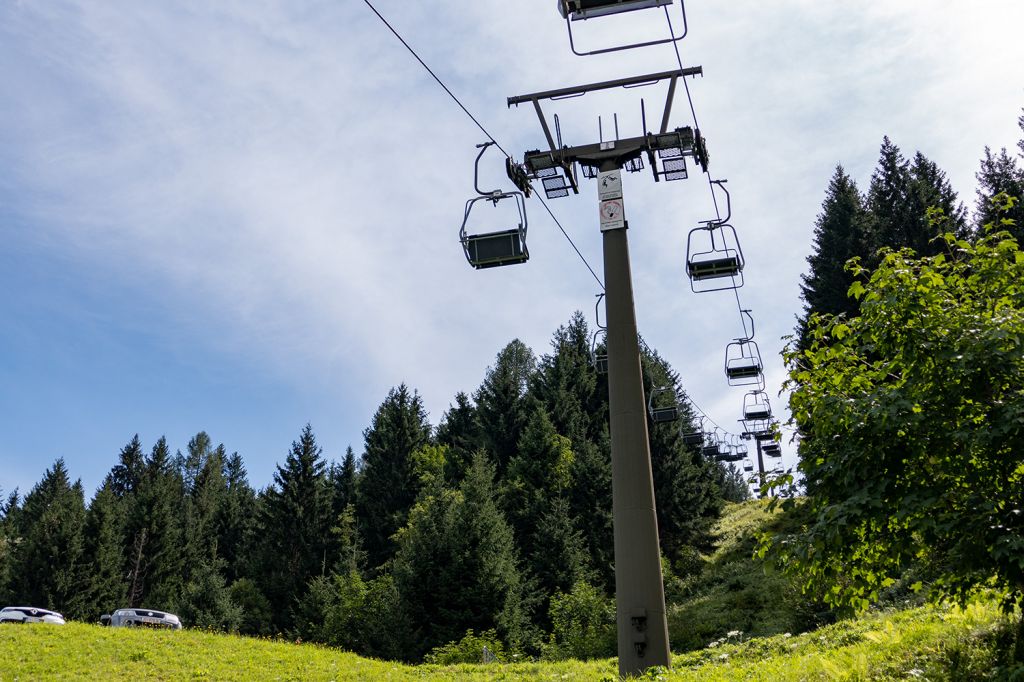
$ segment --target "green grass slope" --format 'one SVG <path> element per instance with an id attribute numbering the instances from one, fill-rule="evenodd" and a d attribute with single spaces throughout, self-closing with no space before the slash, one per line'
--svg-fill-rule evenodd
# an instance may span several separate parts
<path id="1" fill-rule="evenodd" d="M 0 628 L 0 680 L 101 679 L 190 680 L 469 680 L 615 680 L 616 661 L 433 666 L 410 666 L 365 659 L 352 654 L 311 645 L 246 638 L 188 630 L 177 632 L 106 628 L 70 622 L 67 626 L 7 626 Z M 675 656 L 672 671 L 653 671 L 647 679 L 728 681 L 741 680 L 969 680 L 1004 679 L 1009 675 L 998 668 L 997 653 L 1005 625 L 995 606 L 979 605 L 964 610 L 923 607 L 843 622 L 800 635 L 728 641 L 703 650 Z"/>
<path id="2" fill-rule="evenodd" d="M 805 598 L 791 580 L 765 566 L 764 562 L 753 558 L 758 535 L 769 530 L 776 531 L 788 522 L 779 512 L 768 512 L 766 500 L 726 505 L 715 531 L 718 540 L 716 550 L 708 557 L 695 557 L 677 571 L 684 576 L 679 578 L 668 577 L 666 584 L 670 638 L 674 652 L 700 649 L 733 631 L 740 631 L 746 636 L 762 636 L 802 632 L 835 620 L 826 609 Z"/>

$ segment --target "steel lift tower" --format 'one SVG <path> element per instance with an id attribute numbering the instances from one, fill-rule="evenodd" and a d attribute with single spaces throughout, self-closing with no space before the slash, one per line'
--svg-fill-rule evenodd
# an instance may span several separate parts
<path id="1" fill-rule="evenodd" d="M 507 100 L 509 105 L 531 104 L 536 111 L 549 148 L 525 153 L 522 168 L 529 179 L 540 180 L 549 199 L 578 192 L 576 170 L 578 166 L 585 177 L 596 179 L 605 273 L 609 396 L 612 470 L 614 546 L 619 670 L 622 675 L 636 674 L 655 666 L 671 665 L 647 423 L 647 408 L 643 387 L 621 175 L 623 169 L 634 172 L 643 169 L 646 156 L 656 181 L 687 178 L 686 157 L 705 170 L 709 161 L 702 136 L 690 127 L 667 130 L 677 80 L 702 73 L 700 66 L 512 97 Z M 649 133 L 642 107 L 643 135 L 572 147 L 562 146 L 556 115 L 554 137 L 540 102 L 615 88 L 652 84 L 668 80 L 668 92 L 658 133 Z"/>

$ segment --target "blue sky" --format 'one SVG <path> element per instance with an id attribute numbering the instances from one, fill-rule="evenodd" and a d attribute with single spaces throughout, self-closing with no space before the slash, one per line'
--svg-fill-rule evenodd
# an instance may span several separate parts
<path id="1" fill-rule="evenodd" d="M 201 429 L 244 457 L 254 486 L 264 486 L 307 421 L 332 460 L 362 446 L 362 432 L 390 388 L 403 381 L 419 391 L 435 425 L 457 391 L 474 391 L 500 348 L 516 336 L 543 354 L 554 329 L 579 308 L 591 318 L 597 285 L 535 200 L 529 203 L 531 262 L 522 266 L 475 272 L 465 263 L 457 238 L 463 203 L 472 193 L 472 166 L 481 134 L 360 1 L 166 2 L 14 0 L 0 4 L 0 238 L 0 489 L 27 491 L 59 456 L 91 494 L 135 432 L 148 449 L 163 434 L 175 450 Z M 974 173 L 984 145 L 1014 147 L 1024 94 L 1023 5 L 1012 0 L 824 3 L 807 0 L 716 2 L 690 0 L 682 60 L 706 72 L 690 85 L 716 177 L 729 178 L 736 226 L 749 260 L 742 304 L 753 309 L 773 396 L 782 384 L 781 337 L 791 331 L 814 222 L 831 171 L 840 161 L 864 189 L 886 133 L 909 155 L 919 149 L 942 166 L 969 207 L 974 203 Z M 376 0 L 375 4 L 503 145 L 517 156 L 542 145 L 542 134 L 530 109 L 505 107 L 507 96 L 674 68 L 675 54 L 662 48 L 586 59 L 572 56 L 553 1 Z M 703 179 L 656 184 L 643 172 L 624 179 L 639 324 L 644 338 L 673 364 L 693 398 L 723 426 L 737 419 L 744 390 L 726 387 L 721 371 L 723 348 L 740 330 L 732 294 L 692 294 L 683 274 L 686 232 L 712 210 Z M 652 106 L 664 92 L 654 87 L 568 101 L 557 107 L 568 144 L 594 141 L 598 122 L 618 113 L 624 136 L 637 134 L 640 95 Z M 585 183 L 580 195 L 550 203 L 591 264 L 601 265 L 594 188 Z M 611 19 L 588 22 L 586 38 L 598 44 L 624 25 Z M 629 25 L 639 31 L 665 31 L 657 14 L 637 13 Z M 673 126 L 693 123 L 681 96 L 674 107 Z M 481 183 L 503 182 L 496 162 Z"/>

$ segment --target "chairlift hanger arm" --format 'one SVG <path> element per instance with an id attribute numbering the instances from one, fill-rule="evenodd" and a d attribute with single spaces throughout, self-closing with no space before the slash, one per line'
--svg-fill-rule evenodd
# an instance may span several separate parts
<path id="1" fill-rule="evenodd" d="M 500 189 L 485 192 L 480 189 L 478 184 L 479 170 L 479 164 L 480 160 L 489 147 L 494 144 L 493 140 L 476 145 L 480 150 L 475 162 L 474 169 L 474 188 L 479 195 L 490 198 L 502 193 Z"/>

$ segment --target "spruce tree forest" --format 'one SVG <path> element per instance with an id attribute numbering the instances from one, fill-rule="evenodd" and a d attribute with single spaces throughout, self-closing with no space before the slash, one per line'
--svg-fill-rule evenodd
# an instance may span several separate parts
<path id="1" fill-rule="evenodd" d="M 415 661 L 473 631 L 531 656 L 565 633 L 566 611 L 607 614 L 614 591 L 607 383 L 591 362 L 592 330 L 578 311 L 554 332 L 549 348 L 537 352 L 515 339 L 499 350 L 474 393 L 455 395 L 437 424 L 430 424 L 416 387 L 398 384 L 382 399 L 359 444 L 340 453 L 322 451 L 313 424 L 300 428 L 267 487 L 256 490 L 248 478 L 243 454 L 201 430 L 187 444 L 145 443 L 128 433 L 99 489 L 87 492 L 59 458 L 30 491 L 6 491 L 0 510 L 0 602 L 39 605 L 89 623 L 119 607 L 143 606 L 174 611 L 190 627 L 317 642 L 378 658 Z M 832 614 L 866 609 L 889 586 L 911 573 L 915 589 L 943 598 L 967 599 L 980 588 L 997 589 L 1010 613 L 1024 596 L 1024 463 L 1021 446 L 1024 292 L 1018 241 L 1024 229 L 1024 150 L 983 150 L 975 197 L 960 196 L 924 152 L 909 154 L 885 137 L 874 172 L 863 188 L 838 165 L 827 184 L 801 289 L 805 304 L 786 355 L 793 420 L 783 435 L 799 448 L 800 466 L 754 493 L 786 498 L 783 512 L 794 518 L 787 531 L 761 540 L 760 554 L 778 558 Z M 642 358 L 645 388 L 672 386 L 659 399 L 681 405 L 681 422 L 649 426 L 661 551 L 667 576 L 684 573 L 695 554 L 711 552 L 718 540 L 711 531 L 725 504 L 751 498 L 749 483 L 737 467 L 702 459 L 697 446 L 684 445 L 681 431 L 700 427 L 679 373 L 646 346 Z M 614 656 L 615 634 L 572 651 L 577 656 Z"/>

